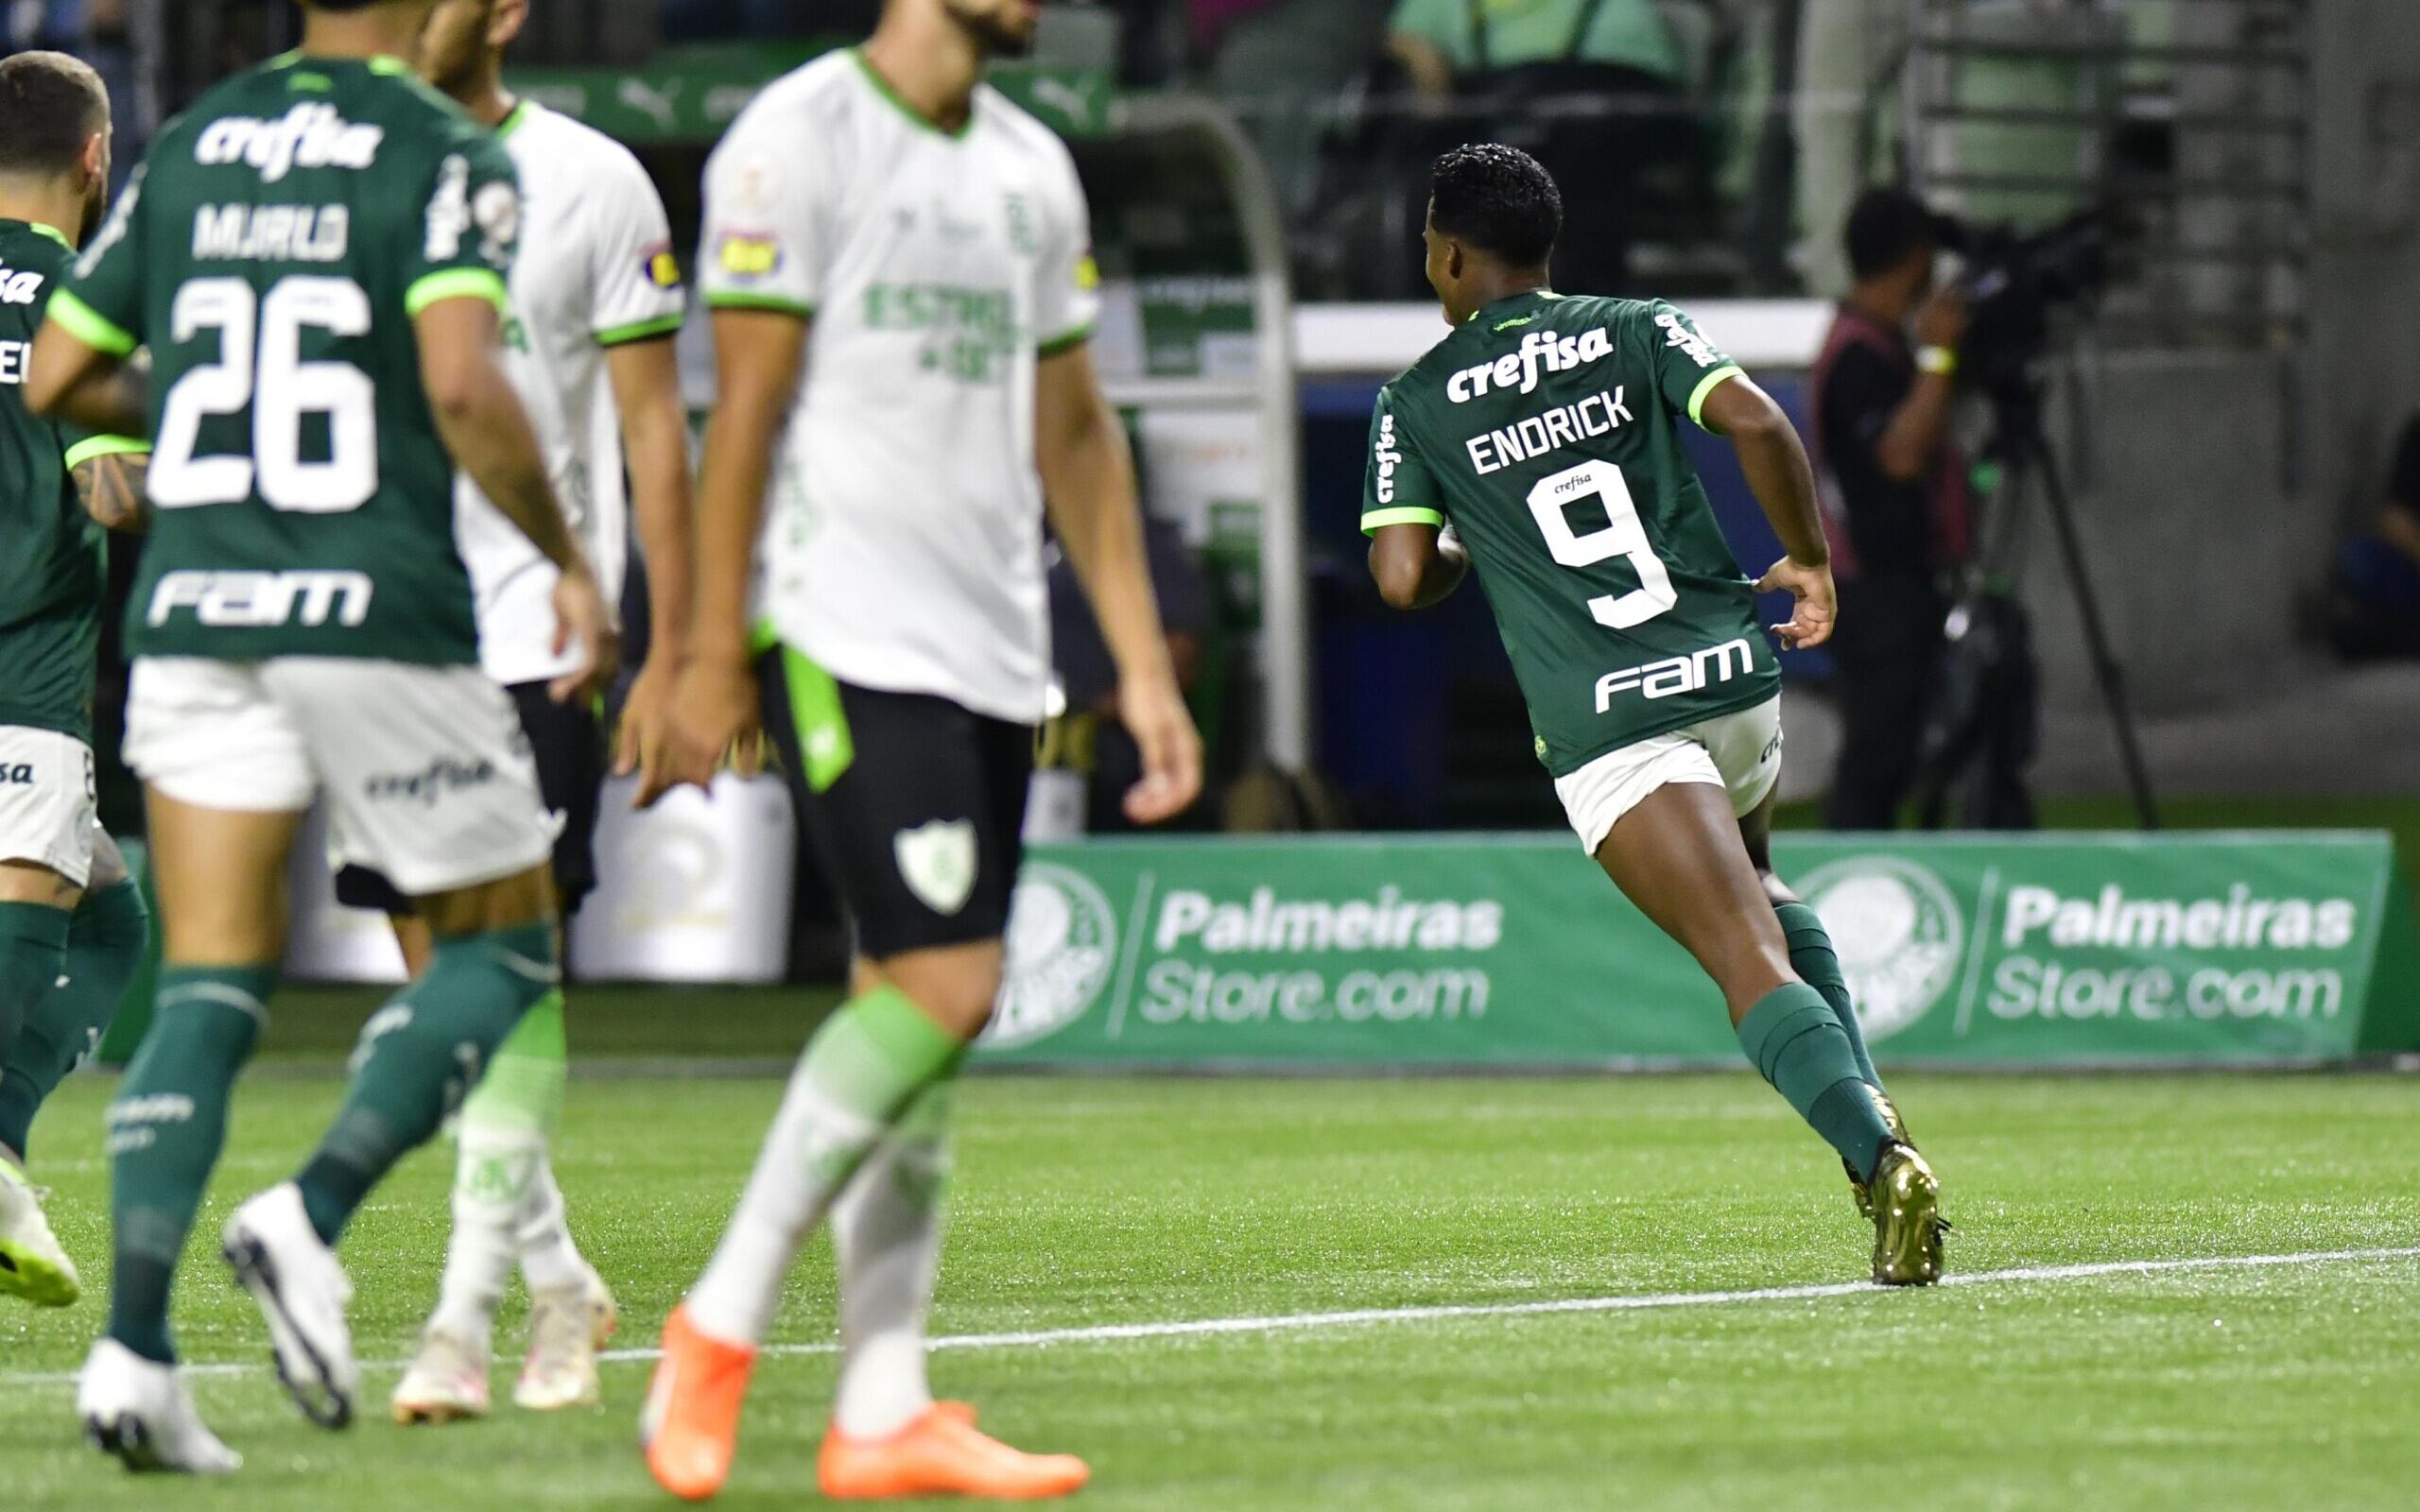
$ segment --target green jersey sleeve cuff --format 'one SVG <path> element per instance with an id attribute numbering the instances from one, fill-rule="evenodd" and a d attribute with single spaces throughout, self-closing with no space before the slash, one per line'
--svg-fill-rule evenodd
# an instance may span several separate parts
<path id="1" fill-rule="evenodd" d="M 1443 513 L 1430 507 L 1402 507 L 1369 511 L 1361 517 L 1361 530 L 1367 536 L 1382 527 L 1395 524 L 1422 524 L 1443 527 L 1445 522 Z"/>
<path id="2" fill-rule="evenodd" d="M 1038 355 L 1046 358 L 1055 356 L 1073 350 L 1087 343 L 1093 336 L 1095 328 L 1093 324 L 1087 323 L 1042 341 L 1037 345 Z"/>
<path id="3" fill-rule="evenodd" d="M 678 314 L 634 322 L 596 332 L 593 338 L 600 347 L 614 347 L 675 335 L 683 325 L 683 318 Z"/>
<path id="4" fill-rule="evenodd" d="M 72 290 L 60 289 L 54 293 L 47 308 L 47 316 L 90 348 L 113 356 L 130 355 L 138 345 L 136 337 L 94 309 Z"/>
<path id="5" fill-rule="evenodd" d="M 505 292 L 504 278 L 482 267 L 451 267 L 441 273 L 432 273 L 404 291 L 404 313 L 417 318 L 422 311 L 450 300 L 484 300 L 495 306 L 497 314 L 502 315 L 512 298 Z"/>
<path id="6" fill-rule="evenodd" d="M 811 319 L 814 313 L 813 305 L 779 295 L 726 291 L 707 293 L 705 302 L 710 309 L 735 311 L 759 311 L 790 315 L 802 319 Z"/>
<path id="7" fill-rule="evenodd" d="M 71 471 L 86 462 L 104 456 L 125 455 L 148 455 L 152 449 L 152 443 L 147 440 L 123 437 L 93 437 L 69 447 L 64 454 L 64 463 Z"/>
<path id="8" fill-rule="evenodd" d="M 1702 416 L 1703 405 L 1707 396 L 1720 384 L 1732 378 L 1744 376 L 1743 369 L 1735 364 L 1729 364 L 1717 369 L 1703 376 L 1691 393 L 1687 406 L 1689 420 L 1702 429 L 1705 428 Z"/>

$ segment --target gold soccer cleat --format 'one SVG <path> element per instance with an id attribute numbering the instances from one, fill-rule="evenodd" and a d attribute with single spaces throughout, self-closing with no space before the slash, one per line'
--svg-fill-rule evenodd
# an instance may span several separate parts
<path id="1" fill-rule="evenodd" d="M 1932 1285 L 1940 1280 L 1944 1269 L 1943 1241 L 1949 1225 L 1939 1213 L 1939 1180 L 1923 1156 L 1910 1144 L 1895 1143 L 1886 1146 L 1872 1183 L 1876 1235 L 1872 1277 L 1878 1285 Z"/>
<path id="2" fill-rule="evenodd" d="M 1911 1143 L 1903 1118 L 1893 1100 L 1879 1088 L 1875 1088 L 1872 1092 L 1890 1127 L 1893 1139 L 1903 1144 Z M 1874 1209 L 1872 1194 L 1867 1183 L 1859 1178 L 1856 1171 L 1843 1160 L 1843 1169 L 1848 1178 L 1855 1202 L 1862 1218 L 1869 1222 L 1874 1220 Z"/>

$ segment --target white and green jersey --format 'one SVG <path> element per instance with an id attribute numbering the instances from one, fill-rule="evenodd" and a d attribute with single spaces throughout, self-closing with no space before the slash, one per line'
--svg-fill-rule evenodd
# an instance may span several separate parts
<path id="1" fill-rule="evenodd" d="M 607 370 L 606 351 L 618 344 L 671 336 L 683 322 L 683 298 L 666 210 L 645 170 L 628 149 L 590 127 L 525 100 L 497 130 L 523 183 L 523 229 L 510 280 L 513 312 L 507 331 L 508 370 L 528 411 L 560 499 L 583 542 L 609 604 L 618 603 L 629 554 L 629 511 L 619 416 Z M 548 679 L 574 669 L 579 652 L 552 650 L 556 625 L 551 597 L 560 572 L 465 476 L 458 486 L 457 540 L 475 589 L 483 668 L 506 685 Z"/>
<path id="2" fill-rule="evenodd" d="M 772 85 L 740 115 L 708 165 L 700 278 L 711 307 L 772 309 L 812 318 L 805 370 L 769 497 L 761 552 L 763 614 L 783 640 L 842 679 L 874 689 L 937 695 L 988 716 L 1031 723 L 1042 716 L 1049 664 L 1034 421 L 1037 358 L 1086 340 L 1096 311 L 1087 210 L 1070 154 L 1048 129 L 988 87 L 977 87 L 966 126 L 945 133 L 915 114 L 851 51 L 824 57 Z"/>

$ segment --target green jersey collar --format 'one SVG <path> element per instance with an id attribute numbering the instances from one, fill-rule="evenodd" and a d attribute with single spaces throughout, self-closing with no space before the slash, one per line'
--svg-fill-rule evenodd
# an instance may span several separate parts
<path id="1" fill-rule="evenodd" d="M 495 129 L 495 136 L 500 141 L 508 139 L 525 125 L 532 111 L 531 102 L 525 98 L 515 102 L 510 112 Z"/>
<path id="2" fill-rule="evenodd" d="M 971 130 L 975 121 L 974 103 L 970 100 L 967 119 L 955 129 L 947 129 L 923 113 L 897 93 L 893 86 L 872 64 L 862 46 L 848 50 L 863 77 L 879 95 L 912 124 L 925 131 L 955 141 L 963 140 Z"/>
<path id="3" fill-rule="evenodd" d="M 26 222 L 27 229 L 35 233 L 56 242 L 72 252 L 76 249 L 74 245 L 62 232 L 47 224 L 37 222 Z"/>
<path id="4" fill-rule="evenodd" d="M 1469 319 L 1471 323 L 1516 313 L 1518 309 L 1534 303 L 1559 301 L 1564 297 L 1548 288 L 1542 287 L 1509 296 L 1491 302 L 1473 313 Z"/>

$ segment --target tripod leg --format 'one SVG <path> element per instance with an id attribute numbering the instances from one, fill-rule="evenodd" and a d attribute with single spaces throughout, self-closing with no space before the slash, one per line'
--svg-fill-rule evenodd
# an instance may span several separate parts
<path id="1" fill-rule="evenodd" d="M 2117 738 L 2129 786 L 2141 827 L 2147 831 L 2160 828 L 2155 799 L 2125 690 L 2122 670 L 2112 651 L 2096 593 L 2091 584 L 2064 483 L 2045 441 L 2036 437 L 2031 445 L 2066 572 L 2076 601 L 2094 672 Z"/>

